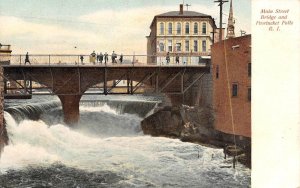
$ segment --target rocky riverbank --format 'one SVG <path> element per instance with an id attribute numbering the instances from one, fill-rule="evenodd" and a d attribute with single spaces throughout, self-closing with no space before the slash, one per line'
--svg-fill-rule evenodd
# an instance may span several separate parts
<path id="1" fill-rule="evenodd" d="M 239 136 L 235 136 L 228 134 L 224 133 L 214 129 L 213 124 L 214 120 L 214 116 L 213 109 L 209 107 L 195 107 L 183 106 L 179 107 L 175 106 L 174 107 L 166 106 L 161 108 L 156 109 L 156 112 L 150 116 L 146 118 L 141 122 L 141 126 L 144 133 L 149 135 L 156 136 L 162 136 L 181 139 L 179 140 L 186 142 L 191 142 L 209 146 L 214 147 L 224 148 L 224 152 L 228 154 L 228 155 L 232 155 L 232 152 L 226 150 L 226 147 L 232 145 L 236 143 L 237 147 L 242 151 L 237 158 L 239 160 L 244 164 L 249 167 L 251 167 L 251 142 L 250 138 Z"/>

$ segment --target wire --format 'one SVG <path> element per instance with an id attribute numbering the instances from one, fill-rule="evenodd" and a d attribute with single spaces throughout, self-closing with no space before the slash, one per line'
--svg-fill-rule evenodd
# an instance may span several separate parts
<path id="1" fill-rule="evenodd" d="M 228 66 L 227 57 L 225 41 L 227 40 L 222 40 L 224 41 L 223 46 L 224 44 L 224 52 L 225 60 L 226 76 L 227 84 L 228 94 L 229 108 L 230 106 L 231 121 L 232 129 L 234 141 L 235 149 L 237 148 L 236 139 L 235 128 L 233 112 L 232 105 L 230 85 L 229 78 Z"/>

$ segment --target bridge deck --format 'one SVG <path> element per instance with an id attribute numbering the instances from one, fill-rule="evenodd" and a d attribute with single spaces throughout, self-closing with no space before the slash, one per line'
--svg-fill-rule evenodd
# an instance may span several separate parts
<path id="1" fill-rule="evenodd" d="M 23 65 L 16 64 L 18 65 L 2 65 L 2 67 L 9 68 L 9 67 L 13 68 L 24 67 L 36 67 L 45 68 L 49 67 L 66 68 L 75 68 L 80 67 L 85 68 L 83 67 L 91 68 L 100 67 L 100 68 L 104 67 L 113 68 L 111 67 L 118 68 L 128 68 L 133 67 L 140 68 L 138 67 L 144 68 L 148 67 L 155 68 L 161 68 L 159 67 L 168 68 L 172 68 L 174 67 L 179 68 L 183 68 L 187 67 L 192 68 L 201 68 L 208 67 L 206 64 L 190 65 L 177 64 L 161 65 L 142 64 L 99 64 L 93 65 L 89 64 L 85 65 L 79 64 L 81 65 L 67 64 L 52 64 L 48 65 L 44 64 L 38 65 L 37 64 L 31 65 L 27 65 L 21 64 Z"/>

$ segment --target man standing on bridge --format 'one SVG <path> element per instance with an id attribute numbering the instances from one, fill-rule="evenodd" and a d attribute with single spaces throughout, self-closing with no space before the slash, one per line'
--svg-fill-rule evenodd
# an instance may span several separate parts
<path id="1" fill-rule="evenodd" d="M 85 64 L 83 62 L 84 58 L 83 55 L 80 55 L 81 64 Z"/>
<path id="2" fill-rule="evenodd" d="M 121 54 L 119 60 L 121 64 L 123 61 L 123 54 Z"/>
<path id="3" fill-rule="evenodd" d="M 112 55 L 111 59 L 112 57 L 112 61 L 113 65 L 115 63 L 117 63 L 115 59 L 117 58 L 117 56 L 115 52 L 113 51 Z"/>
<path id="4" fill-rule="evenodd" d="M 168 51 L 167 53 L 166 60 L 167 64 L 169 64 L 170 60 L 170 56 Z"/>
<path id="5" fill-rule="evenodd" d="M 98 54 L 98 59 L 101 64 L 102 64 L 103 59 L 103 55 L 101 51 L 99 55 Z"/>
<path id="6" fill-rule="evenodd" d="M 175 58 L 176 64 L 178 63 L 179 65 L 179 55 L 177 53 Z"/>
<path id="7" fill-rule="evenodd" d="M 105 65 L 108 61 L 108 55 L 106 51 L 104 55 Z"/>
<path id="8" fill-rule="evenodd" d="M 29 58 L 29 55 L 27 51 L 25 58 L 25 66 L 27 62 L 31 65 Z"/>

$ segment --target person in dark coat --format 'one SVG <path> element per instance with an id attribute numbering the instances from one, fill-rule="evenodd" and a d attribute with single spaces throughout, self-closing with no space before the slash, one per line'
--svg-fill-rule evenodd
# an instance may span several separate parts
<path id="1" fill-rule="evenodd" d="M 104 57 L 105 65 L 108 61 L 108 56 L 107 52 L 105 52 Z"/>
<path id="2" fill-rule="evenodd" d="M 25 66 L 27 62 L 28 63 L 31 65 L 29 58 L 29 55 L 27 51 L 25 58 Z"/>
<path id="3" fill-rule="evenodd" d="M 170 56 L 168 51 L 167 53 L 166 60 L 167 64 L 169 64 L 170 60 Z"/>
<path id="4" fill-rule="evenodd" d="M 176 65 L 178 63 L 179 65 L 179 56 L 180 55 L 176 54 L 176 59 L 175 57 Z"/>
<path id="5" fill-rule="evenodd" d="M 117 63 L 116 60 L 117 56 L 115 52 L 113 51 L 112 55 L 111 59 L 112 57 L 112 63 Z"/>
<path id="6" fill-rule="evenodd" d="M 121 64 L 123 61 L 123 54 L 121 54 L 119 60 Z"/>
<path id="7" fill-rule="evenodd" d="M 102 65 L 103 58 L 103 56 L 102 52 L 100 52 L 99 57 L 99 61 Z"/>
<path id="8" fill-rule="evenodd" d="M 80 55 L 81 64 L 84 64 L 83 61 L 84 58 L 83 55 Z"/>

